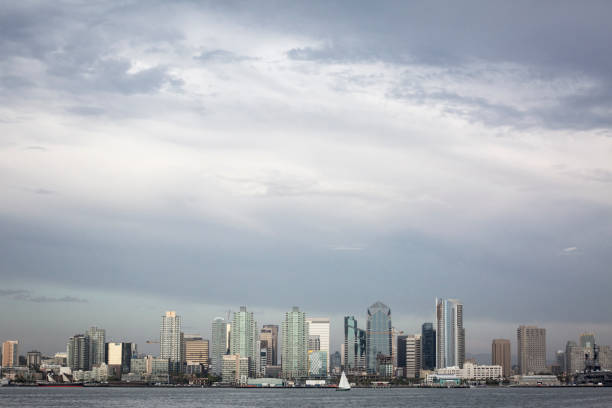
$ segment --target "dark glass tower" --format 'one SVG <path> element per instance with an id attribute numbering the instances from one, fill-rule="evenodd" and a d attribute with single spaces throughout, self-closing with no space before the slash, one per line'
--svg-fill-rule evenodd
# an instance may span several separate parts
<path id="1" fill-rule="evenodd" d="M 366 344 L 367 350 L 366 354 L 367 364 L 367 371 L 370 373 L 377 373 L 378 369 L 377 359 L 392 356 L 392 332 L 391 311 L 389 307 L 380 302 L 376 302 L 367 309 L 368 314 L 366 336 Z"/>
<path id="2" fill-rule="evenodd" d="M 421 337 L 422 347 L 422 368 L 425 370 L 434 370 L 436 367 L 436 332 L 433 327 L 433 323 L 424 323 L 422 326 L 422 333 Z"/>

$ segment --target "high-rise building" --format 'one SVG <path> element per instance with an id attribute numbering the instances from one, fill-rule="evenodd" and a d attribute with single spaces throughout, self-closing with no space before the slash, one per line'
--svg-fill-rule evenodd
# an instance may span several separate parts
<path id="1" fill-rule="evenodd" d="M 183 355 L 181 348 L 181 317 L 174 311 L 167 311 L 162 318 L 160 329 L 160 358 L 169 360 L 169 367 L 172 372 L 179 372 L 181 368 L 182 357 Z"/>
<path id="2" fill-rule="evenodd" d="M 2 343 L 2 367 L 6 368 L 18 366 L 18 340 L 10 340 Z"/>
<path id="3" fill-rule="evenodd" d="M 308 375 L 311 377 L 326 377 L 328 370 L 326 366 L 327 356 L 327 352 L 318 350 L 308 350 Z"/>
<path id="4" fill-rule="evenodd" d="M 259 338 L 263 341 L 265 340 L 267 345 L 267 365 L 272 365 L 274 366 L 278 364 L 278 339 L 279 325 L 269 325 L 264 325 L 260 332 Z"/>
<path id="5" fill-rule="evenodd" d="M 306 321 L 306 313 L 299 311 L 299 307 L 293 307 L 291 312 L 285 312 L 285 318 L 282 325 L 282 357 L 281 361 L 282 369 L 282 376 L 287 379 L 306 377 L 308 374 L 308 351 L 307 346 L 309 333 Z"/>
<path id="6" fill-rule="evenodd" d="M 398 336 L 404 334 L 404 332 L 398 330 L 394 327 L 392 327 L 392 363 L 394 368 L 398 367 L 398 357 L 397 344 Z"/>
<path id="7" fill-rule="evenodd" d="M 511 375 L 511 351 L 510 340 L 506 339 L 494 339 L 492 342 L 492 358 L 491 356 L 492 365 L 498 365 L 502 366 L 502 375 L 507 378 Z"/>
<path id="8" fill-rule="evenodd" d="M 306 321 L 308 328 L 309 336 L 318 336 L 319 340 L 319 351 L 325 352 L 326 361 L 324 365 L 326 370 L 328 370 L 330 365 L 329 363 L 330 351 L 330 319 L 326 317 L 321 318 L 307 318 Z"/>
<path id="9" fill-rule="evenodd" d="M 419 334 L 405 336 L 405 351 L 406 355 L 405 360 L 405 376 L 408 378 L 419 378 L 421 369 L 421 335 Z"/>
<path id="10" fill-rule="evenodd" d="M 230 384 L 245 384 L 249 375 L 249 359 L 236 354 L 222 355 L 222 382 Z"/>
<path id="11" fill-rule="evenodd" d="M 396 346 L 397 354 L 397 362 L 396 367 L 399 372 L 397 375 L 403 377 L 406 375 L 406 341 L 407 335 L 399 335 L 396 340 L 397 344 Z"/>
<path id="12" fill-rule="evenodd" d="M 105 334 L 105 330 L 97 327 L 93 326 L 87 330 L 86 334 L 90 339 L 90 351 L 91 355 L 90 358 L 92 367 L 105 362 L 105 347 L 106 341 Z"/>
<path id="13" fill-rule="evenodd" d="M 567 372 L 566 371 L 566 364 L 565 351 L 563 350 L 558 350 L 556 353 L 556 363 L 559 367 L 559 374 Z"/>
<path id="14" fill-rule="evenodd" d="M 230 354 L 248 358 L 249 362 L 249 371 L 251 375 L 255 375 L 256 367 L 256 359 L 260 355 L 256 350 L 256 343 L 258 339 L 257 332 L 257 325 L 252 312 L 248 312 L 246 306 L 241 306 L 239 312 L 234 312 L 231 330 Z"/>
<path id="15" fill-rule="evenodd" d="M 33 369 L 38 369 L 38 367 L 40 367 L 42 359 L 42 354 L 38 351 L 29 351 L 26 356 L 27 362 L 27 367 Z"/>
<path id="16" fill-rule="evenodd" d="M 105 344 L 105 361 L 112 375 L 119 377 L 123 374 L 129 373 L 131 368 L 132 348 L 132 343 L 120 342 L 110 342 Z"/>
<path id="17" fill-rule="evenodd" d="M 578 345 L 573 341 L 568 341 L 566 345 L 565 355 L 566 361 L 565 366 L 567 374 L 572 375 L 583 371 L 585 367 L 585 348 Z"/>
<path id="18" fill-rule="evenodd" d="M 580 336 L 580 346 L 586 349 L 591 349 L 594 347 L 595 343 L 595 337 L 594 333 L 582 333 Z"/>
<path id="19" fill-rule="evenodd" d="M 357 321 L 354 316 L 346 316 L 344 319 L 344 342 L 342 345 L 342 353 L 343 369 L 349 373 L 358 373 L 365 370 L 366 362 L 366 331 L 358 328 Z"/>
<path id="20" fill-rule="evenodd" d="M 223 361 L 222 356 L 227 354 L 227 345 L 226 347 L 228 333 L 227 329 L 228 323 L 222 317 L 216 317 L 212 323 L 212 334 L 211 355 L 212 373 L 218 376 L 222 374 L 222 367 Z"/>
<path id="21" fill-rule="evenodd" d="M 79 370 L 88 371 L 91 369 L 90 358 L 90 340 L 88 336 L 81 334 L 77 334 L 70 338 L 67 345 L 67 365 L 74 371 Z"/>
<path id="22" fill-rule="evenodd" d="M 208 340 L 204 340 L 199 334 L 185 334 L 184 337 L 185 359 L 187 365 L 200 365 L 208 366 L 209 362 L 209 344 Z"/>
<path id="23" fill-rule="evenodd" d="M 378 369 L 381 361 L 385 360 L 385 365 L 387 365 L 386 357 L 392 365 L 392 332 L 391 311 L 389 307 L 379 301 L 377 301 L 367 309 L 366 349 L 367 369 L 368 373 L 376 374 L 377 373 L 381 374 Z"/>
<path id="24" fill-rule="evenodd" d="M 437 368 L 442 368 L 456 366 L 463 369 L 463 364 L 465 360 L 465 331 L 463 327 L 463 305 L 458 299 L 440 299 L 436 298 L 436 362 Z"/>
<path id="25" fill-rule="evenodd" d="M 525 375 L 532 373 L 537 374 L 546 371 L 546 329 L 533 326 L 529 326 L 521 325 L 517 330 L 517 355 L 520 375 Z"/>
<path id="26" fill-rule="evenodd" d="M 422 361 L 422 370 L 434 370 L 436 367 L 436 332 L 434 328 L 433 323 L 423 323 L 421 333 Z"/>
<path id="27" fill-rule="evenodd" d="M 341 370 L 341 362 L 342 360 L 341 353 L 337 351 L 335 352 L 334 352 L 330 358 L 330 361 L 331 367 L 330 371 L 335 374 L 340 374 Z"/>

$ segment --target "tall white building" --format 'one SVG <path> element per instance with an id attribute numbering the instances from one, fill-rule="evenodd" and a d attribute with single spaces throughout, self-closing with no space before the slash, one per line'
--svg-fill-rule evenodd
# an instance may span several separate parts
<path id="1" fill-rule="evenodd" d="M 94 366 L 105 363 L 105 330 L 94 326 L 88 329 L 86 334 L 90 339 L 90 351 L 91 355 L 90 357 L 91 365 Z"/>
<path id="2" fill-rule="evenodd" d="M 181 363 L 182 352 L 181 349 L 181 317 L 177 315 L 175 311 L 167 311 L 162 318 L 160 329 L 160 359 L 168 359 L 170 363 L 170 367 L 172 371 L 179 371 Z"/>
<path id="3" fill-rule="evenodd" d="M 458 299 L 440 299 L 436 298 L 436 324 L 437 328 L 436 337 L 436 364 L 437 368 L 442 368 L 454 366 L 462 368 L 465 360 L 465 332 L 463 326 L 463 305 Z"/>
<path id="4" fill-rule="evenodd" d="M 322 318 L 307 318 L 306 322 L 308 329 L 309 336 L 319 336 L 319 351 L 326 352 L 326 371 L 329 372 L 330 347 L 329 348 L 330 338 L 330 319 L 326 317 Z"/>

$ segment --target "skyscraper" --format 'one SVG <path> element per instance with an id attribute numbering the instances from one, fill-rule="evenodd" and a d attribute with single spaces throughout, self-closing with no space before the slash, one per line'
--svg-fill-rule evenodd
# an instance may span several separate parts
<path id="1" fill-rule="evenodd" d="M 440 299 L 436 298 L 436 362 L 437 368 L 442 368 L 456 366 L 462 369 L 465 358 L 465 332 L 463 326 L 463 305 L 459 300 L 453 299 Z"/>
<path id="2" fill-rule="evenodd" d="M 227 354 L 227 329 L 228 323 L 222 317 L 216 317 L 212 323 L 212 334 L 211 355 L 212 373 L 218 376 L 222 374 L 222 367 L 223 361 L 222 356 Z"/>
<path id="3" fill-rule="evenodd" d="M 511 375 L 511 351 L 510 340 L 504 339 L 494 339 L 492 342 L 492 358 L 491 356 L 492 365 L 498 365 L 502 366 L 502 375 L 507 378 Z"/>
<path id="4" fill-rule="evenodd" d="M 256 349 L 256 343 L 258 339 L 257 332 L 257 325 L 254 319 L 252 312 L 248 312 L 246 306 L 241 306 L 239 312 L 234 312 L 231 332 L 230 351 L 230 355 L 237 355 L 249 359 L 249 372 L 254 376 L 256 369 L 256 360 L 259 356 L 259 353 Z"/>
<path id="5" fill-rule="evenodd" d="M 91 366 L 95 366 L 105 362 L 105 329 L 101 329 L 97 327 L 93 326 L 87 330 L 86 334 L 90 339 Z"/>
<path id="6" fill-rule="evenodd" d="M 392 358 L 393 366 L 394 368 L 398 367 L 398 352 L 397 348 L 398 342 L 398 336 L 404 334 L 404 332 L 398 330 L 394 327 L 392 327 Z"/>
<path id="7" fill-rule="evenodd" d="M 180 371 L 182 359 L 181 340 L 181 317 L 177 315 L 175 311 L 167 311 L 162 318 L 160 329 L 160 358 L 169 360 L 169 367 L 171 371 L 176 372 Z"/>
<path id="8" fill-rule="evenodd" d="M 517 355 L 520 375 L 525 375 L 532 373 L 537 374 L 546 371 L 546 329 L 533 326 L 529 326 L 521 325 L 517 330 Z"/>
<path id="9" fill-rule="evenodd" d="M 79 370 L 88 371 L 91 369 L 90 358 L 90 340 L 88 336 L 81 334 L 77 334 L 70 338 L 67 345 L 67 365 L 74 371 Z"/>
<path id="10" fill-rule="evenodd" d="M 285 312 L 285 318 L 282 325 L 282 357 L 281 361 L 283 377 L 288 379 L 304 377 L 308 375 L 308 354 L 307 345 L 309 333 L 308 332 L 308 327 L 306 323 L 306 316 L 304 312 L 300 312 L 298 307 L 293 307 L 291 312 Z"/>
<path id="11" fill-rule="evenodd" d="M 408 378 L 419 378 L 421 369 L 421 335 L 419 334 L 405 336 L 405 351 L 406 355 L 405 360 L 405 376 Z"/>
<path id="12" fill-rule="evenodd" d="M 392 363 L 392 332 L 391 311 L 389 307 L 379 301 L 370 306 L 367 310 L 366 346 L 367 372 L 374 374 L 378 372 L 378 362 L 383 358 L 388 358 Z"/>
<path id="13" fill-rule="evenodd" d="M 279 325 L 264 325 L 260 333 L 260 340 L 266 341 L 267 353 L 267 365 L 278 365 L 278 337 Z"/>
<path id="14" fill-rule="evenodd" d="M 421 336 L 422 358 L 422 370 L 434 370 L 436 367 L 436 332 L 434 329 L 433 323 L 423 323 L 422 327 Z"/>
<path id="15" fill-rule="evenodd" d="M 586 349 L 591 349 L 594 347 L 595 343 L 595 337 L 594 333 L 582 333 L 580 336 L 580 346 Z"/>
<path id="16" fill-rule="evenodd" d="M 569 375 L 573 375 L 584 370 L 585 366 L 585 351 L 584 347 L 579 346 L 573 341 L 568 341 L 566 344 L 566 350 L 564 354 L 566 360 L 565 365 L 566 373 Z"/>
<path id="17" fill-rule="evenodd" d="M 330 350 L 329 346 L 330 340 L 330 319 L 325 317 L 323 318 L 307 318 L 306 322 L 308 326 L 308 330 L 309 336 L 319 336 L 319 351 L 325 352 L 325 356 L 326 360 L 324 365 L 326 370 L 329 370 L 329 366 Z"/>
<path id="18" fill-rule="evenodd" d="M 8 368 L 9 367 L 13 367 L 18 365 L 18 340 L 10 340 L 2 343 L 2 367 Z"/>

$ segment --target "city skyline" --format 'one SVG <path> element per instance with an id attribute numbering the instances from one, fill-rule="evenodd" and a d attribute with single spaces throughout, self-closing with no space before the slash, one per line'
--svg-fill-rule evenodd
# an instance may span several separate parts
<path id="1" fill-rule="evenodd" d="M 67 338 L 92 326 L 105 327 L 107 341 L 131 341 L 155 351 L 157 314 L 176 309 L 188 324 L 183 331 L 210 337 L 211 319 L 246 304 L 260 323 L 282 324 L 282 315 L 295 304 L 310 315 L 331 318 L 331 350 L 340 350 L 343 317 L 354 315 L 365 329 L 367 305 L 379 300 L 393 309 L 393 326 L 406 333 L 419 333 L 422 322 L 435 322 L 431 307 L 434 297 L 461 299 L 465 303 L 466 353 L 489 354 L 491 338 L 511 339 L 514 356 L 517 326 L 524 324 L 546 328 L 548 359 L 577 333 L 596 332 L 603 344 L 612 344 L 612 323 L 604 302 L 612 287 L 612 75 L 610 2 L 539 2 L 390 2 L 386 8 L 375 3 L 311 2 L 283 4 L 264 0 L 256 8 L 232 0 L 221 2 L 3 2 L 0 6 L 0 231 L 0 309 L 12 311 L 0 317 L 0 336 L 21 341 L 20 350 L 60 351 Z"/>

